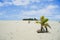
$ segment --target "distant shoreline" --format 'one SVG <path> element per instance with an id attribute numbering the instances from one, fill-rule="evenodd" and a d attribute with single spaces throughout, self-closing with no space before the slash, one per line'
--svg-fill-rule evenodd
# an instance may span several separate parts
<path id="1" fill-rule="evenodd" d="M 18 19 L 20 20 L 15 19 L 17 20 L 1 20 L 0 18 L 0 21 L 23 21 L 23 19 Z M 49 19 L 49 21 L 60 21 L 60 20 L 53 20 Z M 38 20 L 39 20 L 39 19 L 38 18 Z M 34 21 L 34 20 L 33 19 L 33 21 Z"/>

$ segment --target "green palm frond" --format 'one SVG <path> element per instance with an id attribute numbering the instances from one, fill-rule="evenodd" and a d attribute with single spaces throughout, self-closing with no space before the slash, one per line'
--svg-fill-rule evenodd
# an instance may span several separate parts
<path id="1" fill-rule="evenodd" d="M 43 16 L 42 17 L 41 15 L 40 20 L 36 21 L 37 24 L 41 24 L 41 30 L 42 32 L 44 27 L 45 28 L 47 33 L 48 31 L 47 27 L 51 28 L 49 24 L 47 23 L 48 21 L 48 19 Z"/>
<path id="2" fill-rule="evenodd" d="M 38 21 L 35 22 L 38 24 L 40 24 L 40 22 Z"/>
<path id="3" fill-rule="evenodd" d="M 43 16 L 42 17 L 41 15 L 40 20 L 36 21 L 37 24 L 42 24 L 43 26 L 51 28 L 49 24 L 47 23 L 48 21 L 48 19 Z"/>
<path id="4" fill-rule="evenodd" d="M 43 25 L 45 26 L 43 27 L 47 27 L 51 28 L 51 26 L 47 23 Z"/>
<path id="5" fill-rule="evenodd" d="M 48 20 L 49 19 L 44 19 L 42 22 L 43 24 L 47 22 Z"/>
<path id="6" fill-rule="evenodd" d="M 52 27 L 48 24 L 47 26 L 50 28 Z"/>

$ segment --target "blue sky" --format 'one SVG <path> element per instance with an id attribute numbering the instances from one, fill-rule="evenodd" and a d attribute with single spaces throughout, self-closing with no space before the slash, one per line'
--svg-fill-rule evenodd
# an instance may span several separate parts
<path id="1" fill-rule="evenodd" d="M 60 20 L 60 0 L 0 0 L 0 20 L 20 20 L 24 18 L 35 18 L 39 19 L 41 15 L 42 17 L 42 15 L 50 19 L 51 20 Z"/>

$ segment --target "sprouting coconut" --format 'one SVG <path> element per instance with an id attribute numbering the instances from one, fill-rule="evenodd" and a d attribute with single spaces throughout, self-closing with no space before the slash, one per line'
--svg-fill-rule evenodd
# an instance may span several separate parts
<path id="1" fill-rule="evenodd" d="M 42 15 L 39 21 L 37 21 L 35 22 L 41 24 L 41 29 L 36 32 L 40 33 L 38 32 L 44 32 L 44 30 L 45 27 L 46 30 L 45 32 L 49 32 L 48 31 L 47 27 L 51 28 L 49 24 L 47 23 L 48 21 L 48 19 L 43 16 Z M 44 28 L 43 28 L 43 27 L 44 27 Z"/>

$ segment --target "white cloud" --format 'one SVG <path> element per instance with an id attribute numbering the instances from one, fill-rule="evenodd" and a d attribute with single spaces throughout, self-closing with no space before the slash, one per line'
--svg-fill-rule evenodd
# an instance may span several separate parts
<path id="1" fill-rule="evenodd" d="M 41 0 L 43 1 L 47 1 L 50 2 L 55 0 Z"/>
<path id="2" fill-rule="evenodd" d="M 4 5 L 12 5 L 12 3 L 10 2 L 4 2 Z"/>
<path id="3" fill-rule="evenodd" d="M 57 5 L 50 5 L 46 8 L 49 9 L 54 9 L 60 7 Z"/>
<path id="4" fill-rule="evenodd" d="M 4 11 L 2 12 L 0 12 L 0 16 L 5 15 L 6 12 Z"/>
<path id="5" fill-rule="evenodd" d="M 22 11 L 23 15 L 35 15 L 36 13 L 36 11 L 34 10 L 32 11 Z"/>
<path id="6" fill-rule="evenodd" d="M 27 5 L 31 3 L 32 2 L 40 2 L 40 0 L 12 0 L 12 3 L 15 5 Z"/>
<path id="7" fill-rule="evenodd" d="M 1 3 L 0 1 L 0 6 L 11 5 L 13 4 L 11 2 L 7 2 Z"/>
<path id="8" fill-rule="evenodd" d="M 49 1 L 55 1 L 53 0 L 12 0 L 12 4 L 17 5 L 27 5 L 31 3 L 32 2 L 36 2 L 39 3 L 37 2 Z"/>
<path id="9" fill-rule="evenodd" d="M 0 6 L 9 5 L 13 4 L 16 5 L 28 5 L 30 2 L 30 0 L 12 0 L 12 2 L 4 1 L 2 4 L 0 1 Z"/>
<path id="10" fill-rule="evenodd" d="M 4 3 L 1 3 L 0 1 L 0 6 L 7 5 L 12 5 L 13 4 L 18 6 L 21 5 L 25 5 L 23 6 L 30 4 L 31 2 L 35 2 L 39 3 L 37 2 L 49 1 L 54 1 L 52 0 L 12 0 L 12 2 L 10 2 L 7 0 L 5 0 Z"/>
<path id="11" fill-rule="evenodd" d="M 37 9 L 38 7 L 34 5 L 33 5 L 29 8 L 33 9 Z"/>
<path id="12" fill-rule="evenodd" d="M 29 4 L 29 0 L 12 0 L 12 3 L 15 5 L 28 5 Z"/>
<path id="13" fill-rule="evenodd" d="M 51 10 L 55 10 L 54 9 L 59 7 L 56 5 L 48 5 L 47 7 L 42 9 L 36 10 L 26 11 L 22 11 L 23 16 L 25 17 L 29 17 L 31 15 L 35 15 L 40 16 L 44 15 L 45 16 L 53 16 L 53 15 L 55 12 Z M 33 6 L 32 7 L 33 9 Z M 35 7 L 35 6 L 34 5 L 34 7 Z"/>
<path id="14" fill-rule="evenodd" d="M 4 14 L 0 13 L 0 16 Z"/>
<path id="15" fill-rule="evenodd" d="M 0 2 L 0 6 L 3 6 L 4 4 Z"/>
<path id="16" fill-rule="evenodd" d="M 59 19 L 60 19 L 60 15 L 55 15 L 54 18 Z"/>
<path id="17" fill-rule="evenodd" d="M 40 2 L 42 0 L 29 0 L 32 2 Z"/>

